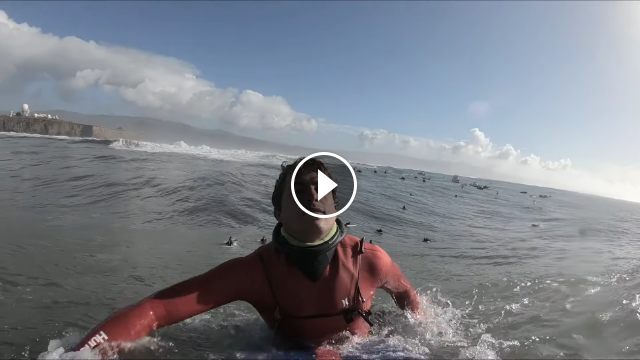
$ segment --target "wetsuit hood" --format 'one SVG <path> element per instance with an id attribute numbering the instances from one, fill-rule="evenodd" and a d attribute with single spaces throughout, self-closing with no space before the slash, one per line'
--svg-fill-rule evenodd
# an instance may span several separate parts
<path id="1" fill-rule="evenodd" d="M 272 234 L 272 240 L 276 250 L 285 253 L 288 259 L 312 282 L 318 281 L 333 258 L 338 244 L 343 240 L 346 235 L 346 228 L 340 220 L 336 218 L 337 229 L 334 235 L 326 241 L 316 246 L 302 247 L 292 245 L 281 233 L 282 223 L 278 223 L 275 227 Z"/>

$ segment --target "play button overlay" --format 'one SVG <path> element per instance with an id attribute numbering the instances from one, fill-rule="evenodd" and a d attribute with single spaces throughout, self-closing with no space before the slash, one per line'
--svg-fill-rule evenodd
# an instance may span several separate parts
<path id="1" fill-rule="evenodd" d="M 328 152 L 318 152 L 308 156 L 298 163 L 291 177 L 291 193 L 296 204 L 302 211 L 311 216 L 318 218 L 330 218 L 338 216 L 348 209 L 353 202 L 355 198 L 357 190 L 357 180 L 355 172 L 348 162 L 343 158 L 336 154 Z M 309 176 L 310 170 L 317 174 L 317 185 L 316 190 L 318 203 L 326 196 L 335 196 L 335 200 L 338 206 L 336 212 L 330 212 L 329 209 L 322 209 L 324 213 L 317 213 L 311 211 L 301 204 L 297 194 L 295 184 L 300 169 L 306 169 L 302 171 Z M 326 166 L 326 173 L 317 168 L 315 169 L 305 168 L 304 165 L 309 159 L 314 159 L 321 162 Z M 303 201 L 311 202 L 312 201 L 308 198 Z"/>
<path id="2" fill-rule="evenodd" d="M 327 194 L 337 187 L 338 185 L 321 171 L 319 169 L 317 173 L 318 175 L 318 200 L 320 200 Z"/>

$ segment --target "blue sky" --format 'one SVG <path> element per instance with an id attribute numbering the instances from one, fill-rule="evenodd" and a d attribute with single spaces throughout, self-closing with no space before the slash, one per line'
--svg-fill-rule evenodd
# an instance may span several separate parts
<path id="1" fill-rule="evenodd" d="M 14 21 L 41 28 L 43 32 L 142 50 L 182 60 L 201 70 L 199 76 L 222 88 L 250 89 L 265 95 L 283 96 L 295 111 L 336 124 L 372 129 L 384 129 L 390 133 L 440 140 L 465 140 L 471 128 L 479 128 L 497 145 L 511 144 L 525 155 L 533 153 L 546 159 L 570 158 L 574 164 L 590 167 L 595 164 L 640 165 L 640 143 L 636 140 L 640 127 L 640 24 L 639 3 L 569 2 L 321 2 L 5 2 L 0 6 Z M 485 114 L 468 114 L 471 103 L 489 104 Z M 82 110 L 83 106 L 55 100 L 58 107 Z M 94 91 L 89 97 L 98 102 L 103 92 Z M 122 112 L 132 112 L 135 107 L 122 106 Z"/>

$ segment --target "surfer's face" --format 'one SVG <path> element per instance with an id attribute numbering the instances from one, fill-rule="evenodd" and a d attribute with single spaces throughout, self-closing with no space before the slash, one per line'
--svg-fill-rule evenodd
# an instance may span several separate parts
<path id="1" fill-rule="evenodd" d="M 291 176 L 288 176 L 284 188 L 281 207 L 276 213 L 276 218 L 280 221 L 287 232 L 299 241 L 304 242 L 314 242 L 319 240 L 331 231 L 337 217 L 325 218 L 317 218 L 309 215 L 300 209 L 296 203 L 291 192 Z M 294 182 L 294 186 L 298 200 L 303 207 L 312 212 L 322 215 L 327 215 L 335 213 L 337 209 L 331 192 L 318 201 L 318 182 L 317 171 L 307 171 L 302 174 L 298 173 Z"/>

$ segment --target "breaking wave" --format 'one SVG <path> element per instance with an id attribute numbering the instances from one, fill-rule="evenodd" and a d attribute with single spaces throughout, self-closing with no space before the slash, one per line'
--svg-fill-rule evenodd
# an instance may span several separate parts
<path id="1" fill-rule="evenodd" d="M 172 144 L 163 144 L 150 142 L 120 139 L 113 142 L 110 147 L 115 149 L 140 151 L 156 153 L 174 153 L 185 154 L 202 157 L 228 161 L 263 162 L 280 162 L 295 159 L 295 157 L 279 154 L 242 150 L 222 149 L 212 148 L 205 145 L 195 146 L 191 146 L 182 141 L 176 142 Z"/>

